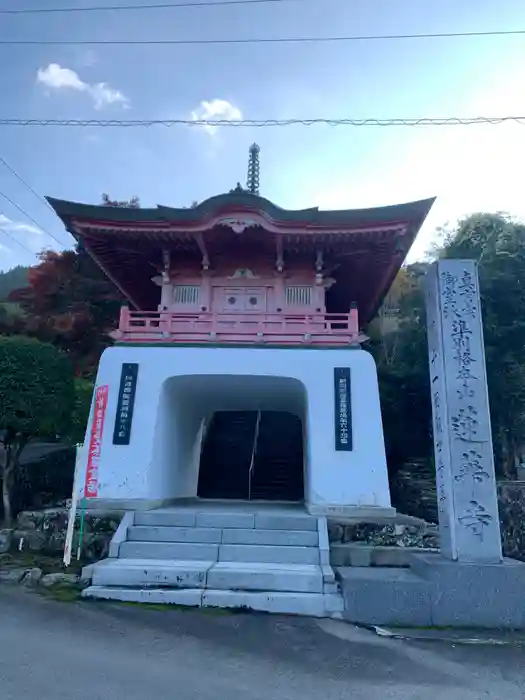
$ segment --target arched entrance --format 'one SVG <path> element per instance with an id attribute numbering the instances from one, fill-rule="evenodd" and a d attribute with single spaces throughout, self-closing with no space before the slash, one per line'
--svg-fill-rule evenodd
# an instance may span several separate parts
<path id="1" fill-rule="evenodd" d="M 196 374 L 172 377 L 164 382 L 160 397 L 151 473 L 163 484 L 163 491 L 177 498 L 192 498 L 291 501 L 303 501 L 307 450 L 307 398 L 305 386 L 298 379 L 267 375 Z"/>

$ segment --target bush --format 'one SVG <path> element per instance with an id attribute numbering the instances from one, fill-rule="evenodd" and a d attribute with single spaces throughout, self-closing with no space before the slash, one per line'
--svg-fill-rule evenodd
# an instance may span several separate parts
<path id="1" fill-rule="evenodd" d="M 12 507 L 14 517 L 22 510 L 43 508 L 63 504 L 72 494 L 76 452 L 75 447 L 65 447 L 44 456 L 38 460 L 20 465 L 15 476 L 12 493 Z"/>
<path id="2" fill-rule="evenodd" d="M 72 442 L 77 443 L 83 443 L 89 415 L 94 388 L 93 382 L 85 379 L 75 379 L 75 404 L 71 422 L 70 437 Z"/>
<path id="3" fill-rule="evenodd" d="M 72 367 L 67 355 L 50 344 L 22 336 L 0 336 L 0 437 L 5 450 L 2 471 L 2 496 L 5 522 L 9 526 L 12 520 L 11 493 L 21 461 L 23 450 L 30 440 L 35 438 L 46 439 L 68 434 L 74 406 L 74 388 Z"/>

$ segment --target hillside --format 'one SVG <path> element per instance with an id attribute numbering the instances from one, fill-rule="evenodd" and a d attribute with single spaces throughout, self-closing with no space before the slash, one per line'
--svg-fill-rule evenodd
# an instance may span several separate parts
<path id="1" fill-rule="evenodd" d="M 12 290 L 27 286 L 27 284 L 29 267 L 21 266 L 17 266 L 6 272 L 0 272 L 0 301 L 5 301 Z"/>

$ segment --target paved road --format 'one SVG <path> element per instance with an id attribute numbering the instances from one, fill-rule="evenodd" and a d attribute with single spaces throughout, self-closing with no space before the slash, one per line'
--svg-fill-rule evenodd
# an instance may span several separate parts
<path id="1" fill-rule="evenodd" d="M 296 618 L 153 609 L 88 602 L 59 603 L 30 592 L 4 587 L 0 588 L 0 694 L 3 700 L 166 700 L 503 700 L 522 700 L 525 696 L 525 647 L 465 647 L 437 642 L 417 643 L 388 639 L 338 623 Z"/>

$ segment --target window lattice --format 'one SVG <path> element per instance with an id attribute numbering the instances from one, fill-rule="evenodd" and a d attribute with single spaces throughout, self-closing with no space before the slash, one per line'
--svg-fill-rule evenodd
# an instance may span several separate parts
<path id="1" fill-rule="evenodd" d="M 304 307 L 312 305 L 312 286 L 290 286 L 286 288 L 286 304 L 289 306 Z"/>
<path id="2" fill-rule="evenodd" d="M 197 285 L 178 285 L 174 287 L 174 303 L 184 305 L 198 305 L 200 294 L 200 287 Z"/>

